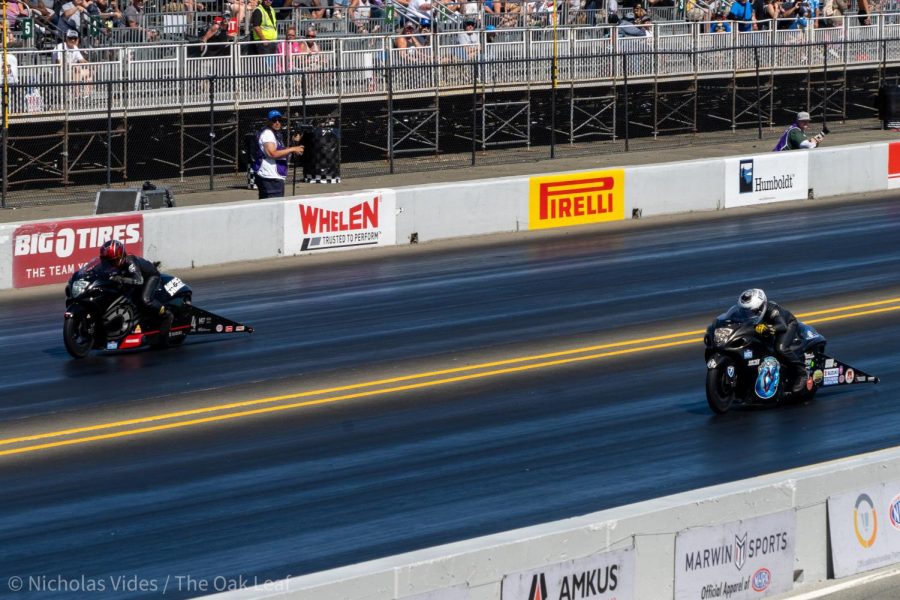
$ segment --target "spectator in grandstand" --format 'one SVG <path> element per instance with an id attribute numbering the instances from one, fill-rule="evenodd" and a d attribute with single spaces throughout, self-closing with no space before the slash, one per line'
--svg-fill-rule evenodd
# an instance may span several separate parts
<path id="1" fill-rule="evenodd" d="M 277 53 L 280 58 L 277 64 L 277 71 L 282 72 L 286 71 L 291 72 L 299 70 L 300 66 L 297 57 L 305 53 L 303 49 L 303 43 L 297 40 L 296 27 L 290 25 L 286 31 L 285 39 L 278 43 Z"/>
<path id="2" fill-rule="evenodd" d="M 144 14 L 144 0 L 131 0 L 131 4 L 126 8 L 123 14 L 125 25 L 128 28 L 141 32 L 147 41 L 156 41 L 159 37 L 157 31 L 146 28 L 142 26 Z"/>
<path id="3" fill-rule="evenodd" d="M 79 48 L 79 36 L 77 31 L 71 29 L 66 32 L 64 41 L 57 45 L 53 54 L 54 63 L 69 65 L 69 80 L 82 84 L 89 84 L 92 80 L 90 69 L 84 66 L 89 62 Z M 73 97 L 77 98 L 84 97 L 90 97 L 93 89 L 88 85 L 80 85 L 75 87 Z"/>
<path id="4" fill-rule="evenodd" d="M 4 64 L 6 76 L 6 82 L 11 85 L 15 85 L 19 82 L 18 73 L 18 61 L 15 54 L 8 52 L 3 54 L 5 60 Z"/>
<path id="5" fill-rule="evenodd" d="M 811 9 L 808 3 L 801 1 L 783 3 L 788 5 L 793 4 L 791 8 L 791 18 L 783 18 L 782 21 L 787 24 L 786 29 L 791 30 L 806 29 L 808 25 L 808 17 L 810 14 Z"/>
<path id="6" fill-rule="evenodd" d="M 21 18 L 27 18 L 31 17 L 31 11 L 28 5 L 22 0 L 10 0 L 7 2 L 6 15 L 7 27 L 12 30 L 17 29 L 18 21 Z"/>
<path id="7" fill-rule="evenodd" d="M 305 148 L 301 145 L 287 147 L 283 138 L 282 123 L 282 114 L 277 110 L 270 110 L 267 116 L 267 126 L 261 130 L 257 138 L 257 155 L 253 165 L 253 169 L 256 175 L 255 180 L 258 190 L 260 199 L 283 197 L 285 192 L 284 185 L 288 170 L 288 159 L 293 154 L 302 155 Z"/>
<path id="8" fill-rule="evenodd" d="M 787 128 L 779 139 L 773 151 L 778 151 L 804 149 L 810 149 L 818 147 L 822 142 L 824 134 L 818 135 L 808 138 L 806 134 L 810 121 L 810 113 L 802 111 L 797 114 L 795 121 Z"/>
<path id="9" fill-rule="evenodd" d="M 82 30 L 82 24 L 87 25 L 87 13 L 88 9 L 86 0 L 71 0 L 61 5 L 60 10 L 60 16 L 58 22 L 58 27 L 60 35 L 64 38 L 68 31 L 74 31 L 79 34 Z"/>
<path id="10" fill-rule="evenodd" d="M 749 0 L 736 0 L 731 6 L 728 15 L 729 19 L 737 23 L 739 31 L 745 32 L 757 29 L 756 20 L 752 5 Z"/>
<path id="11" fill-rule="evenodd" d="M 108 34 L 108 30 L 124 26 L 122 13 L 109 0 L 95 0 L 88 6 L 88 14 L 92 17 L 96 16 L 101 18 L 103 32 Z"/>
<path id="12" fill-rule="evenodd" d="M 400 35 L 394 38 L 394 48 L 401 51 L 399 54 L 399 59 L 411 62 L 418 62 L 427 59 L 427 52 L 423 49 L 423 45 L 416 34 L 418 29 L 411 23 L 407 22 L 403 27 Z"/>
<path id="13" fill-rule="evenodd" d="M 467 19 L 464 23 L 464 31 L 458 34 L 458 43 L 461 47 L 456 49 L 456 55 L 458 59 L 465 61 L 471 61 L 477 59 L 480 48 L 479 34 L 476 30 L 476 22 L 472 19 Z"/>
<path id="14" fill-rule="evenodd" d="M 221 57 L 230 55 L 230 47 L 226 45 L 234 39 L 233 37 L 228 35 L 227 21 L 224 16 L 215 16 L 199 39 L 199 43 L 201 48 L 198 54 L 199 57 Z"/>
<path id="15" fill-rule="evenodd" d="M 317 54 L 321 52 L 321 50 L 317 42 L 316 43 L 317 32 L 315 27 L 311 26 L 306 30 L 306 38 L 301 44 L 301 52 L 313 54 Z"/>
<path id="16" fill-rule="evenodd" d="M 870 9 L 868 0 L 858 0 L 857 5 L 857 13 L 858 21 L 859 25 L 863 26 L 867 26 L 872 24 L 870 17 Z"/>
<path id="17" fill-rule="evenodd" d="M 357 33 L 366 34 L 370 32 L 372 15 L 372 3 L 368 0 L 357 0 L 351 14 L 354 28 Z"/>
<path id="18" fill-rule="evenodd" d="M 843 23 L 843 17 L 848 10 L 848 3 L 844 0 L 825 0 L 822 11 L 824 18 L 822 24 L 825 27 L 842 27 Z"/>
<path id="19" fill-rule="evenodd" d="M 732 31 L 731 24 L 725 19 L 726 15 L 724 8 L 721 7 L 716 10 L 709 28 L 709 33 L 729 33 Z"/>
<path id="20" fill-rule="evenodd" d="M 685 7 L 685 21 L 702 23 L 710 20 L 710 12 L 708 8 L 696 0 L 687 0 Z"/>
<path id="21" fill-rule="evenodd" d="M 627 12 L 621 20 L 618 26 L 618 32 L 620 36 L 631 37 L 645 37 L 649 34 L 645 28 L 637 26 L 635 23 L 635 14 L 632 12 Z"/>
<path id="22" fill-rule="evenodd" d="M 618 0 L 607 0 L 607 23 L 611 25 L 616 25 L 619 23 L 618 10 Z"/>
<path id="23" fill-rule="evenodd" d="M 411 15 L 420 25 L 426 24 L 430 25 L 432 17 L 432 11 L 433 5 L 432 0 L 409 0 L 408 8 Z"/>
<path id="24" fill-rule="evenodd" d="M 648 0 L 648 5 L 652 7 L 671 7 L 675 6 L 674 0 Z"/>
<path id="25" fill-rule="evenodd" d="M 636 4 L 634 8 L 635 24 L 640 27 L 641 27 L 647 31 L 647 35 L 651 35 L 652 23 L 651 18 L 642 4 Z"/>
<path id="26" fill-rule="evenodd" d="M 753 7 L 759 31 L 772 29 L 778 17 L 779 9 L 776 0 L 753 0 Z"/>
<path id="27" fill-rule="evenodd" d="M 251 21 L 252 39 L 258 43 L 254 45 L 256 54 L 275 54 L 278 45 L 274 42 L 277 38 L 277 18 L 275 12 L 272 8 L 272 0 L 262 0 L 251 16 Z"/>

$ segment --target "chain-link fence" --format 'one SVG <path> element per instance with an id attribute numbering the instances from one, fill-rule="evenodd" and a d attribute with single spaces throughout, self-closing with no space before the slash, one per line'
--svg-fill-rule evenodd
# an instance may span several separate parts
<path id="1" fill-rule="evenodd" d="M 900 41 L 880 38 L 861 40 L 838 39 L 777 45 L 705 47 L 694 51 L 619 43 L 614 49 L 580 54 L 574 41 L 555 57 L 550 44 L 531 47 L 532 59 L 507 58 L 503 41 L 471 53 L 463 46 L 442 46 L 437 61 L 417 62 L 413 53 L 405 52 L 404 59 L 380 63 L 369 48 L 360 52 L 359 66 L 338 68 L 325 60 L 300 70 L 273 69 L 261 61 L 254 75 L 241 74 L 222 67 L 188 77 L 154 77 L 152 60 L 136 73 L 146 77 L 120 78 L 113 71 L 79 75 L 80 79 L 59 83 L 41 79 L 10 85 L 6 97 L 12 118 L 2 142 L 2 198 L 5 208 L 89 200 L 101 186 L 138 185 L 147 179 L 182 192 L 245 187 L 248 142 L 264 123 L 266 110 L 277 107 L 284 115 L 288 132 L 329 125 L 339 133 L 342 178 L 391 174 L 685 145 L 712 139 L 742 140 L 777 136 L 798 110 L 809 110 L 815 120 L 835 130 L 878 126 L 874 101 L 880 86 L 896 79 L 893 57 L 900 66 Z"/>

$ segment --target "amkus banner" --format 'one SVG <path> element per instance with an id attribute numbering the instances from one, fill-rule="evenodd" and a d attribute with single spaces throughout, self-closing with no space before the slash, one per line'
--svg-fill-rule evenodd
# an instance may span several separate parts
<path id="1" fill-rule="evenodd" d="M 745 158 L 726 159 L 726 172 L 725 207 L 728 208 L 781 201 L 805 199 L 808 197 L 808 151 L 797 150 L 775 153 Z"/>
<path id="2" fill-rule="evenodd" d="M 796 512 L 789 510 L 760 517 L 713 526 L 688 529 L 676 535 L 675 600 L 736 600 L 765 597 L 792 590 L 795 553 Z"/>
<path id="3" fill-rule="evenodd" d="M 294 255 L 303 252 L 335 250 L 372 246 L 392 245 L 396 243 L 396 203 L 394 190 L 369 190 L 345 196 L 321 197 L 285 201 L 284 236 L 284 255 Z"/>
<path id="4" fill-rule="evenodd" d="M 900 562 L 900 482 L 893 482 L 830 497 L 827 503 L 832 559 L 835 577 L 840 578 Z"/>
<path id="5" fill-rule="evenodd" d="M 502 600 L 631 600 L 634 596 L 634 553 L 631 549 L 593 555 L 588 557 L 555 564 L 533 570 L 508 575 L 503 578 L 501 596 Z"/>

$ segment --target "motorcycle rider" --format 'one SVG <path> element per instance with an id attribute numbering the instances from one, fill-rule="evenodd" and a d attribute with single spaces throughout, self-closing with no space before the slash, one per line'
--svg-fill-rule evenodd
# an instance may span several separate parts
<path id="1" fill-rule="evenodd" d="M 125 244 L 118 240 L 109 240 L 101 246 L 99 254 L 101 260 L 104 264 L 114 268 L 118 274 L 111 276 L 111 280 L 136 288 L 140 286 L 140 293 L 135 295 L 142 308 L 151 315 L 158 315 L 161 319 L 160 332 L 163 336 L 167 335 L 173 320 L 173 315 L 164 305 L 153 297 L 159 285 L 160 279 L 160 272 L 153 263 L 139 256 L 126 253 Z"/>
<path id="2" fill-rule="evenodd" d="M 755 331 L 761 335 L 774 335 L 774 347 L 777 357 L 784 363 L 792 366 L 797 377 L 794 382 L 792 393 L 798 393 L 805 389 L 809 375 L 804 360 L 801 349 L 801 342 L 798 335 L 798 321 L 792 313 L 774 302 L 768 300 L 766 294 L 762 289 L 753 288 L 743 291 L 738 300 L 739 306 L 750 312 L 756 324 Z"/>

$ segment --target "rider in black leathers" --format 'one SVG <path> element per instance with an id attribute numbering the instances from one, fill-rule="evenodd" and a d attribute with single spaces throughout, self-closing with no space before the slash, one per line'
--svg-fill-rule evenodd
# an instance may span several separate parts
<path id="1" fill-rule="evenodd" d="M 757 321 L 756 332 L 762 335 L 768 334 L 773 336 L 775 353 L 782 362 L 792 367 L 796 376 L 792 391 L 797 394 L 807 386 L 808 373 L 802 351 L 802 342 L 799 338 L 798 331 L 798 320 L 791 312 L 772 301 L 768 301 L 764 291 L 760 289 L 750 289 L 743 292 L 739 298 L 739 305 L 752 313 Z"/>
<path id="2" fill-rule="evenodd" d="M 154 297 L 160 281 L 160 272 L 153 263 L 139 256 L 126 253 L 124 244 L 117 240 L 110 240 L 103 244 L 100 250 L 100 258 L 106 264 L 115 268 L 118 273 L 110 278 L 120 283 L 140 288 L 140 293 L 136 295 L 144 310 L 153 315 L 159 315 L 162 319 L 162 331 L 167 332 L 171 324 L 173 316 L 167 308 Z"/>

